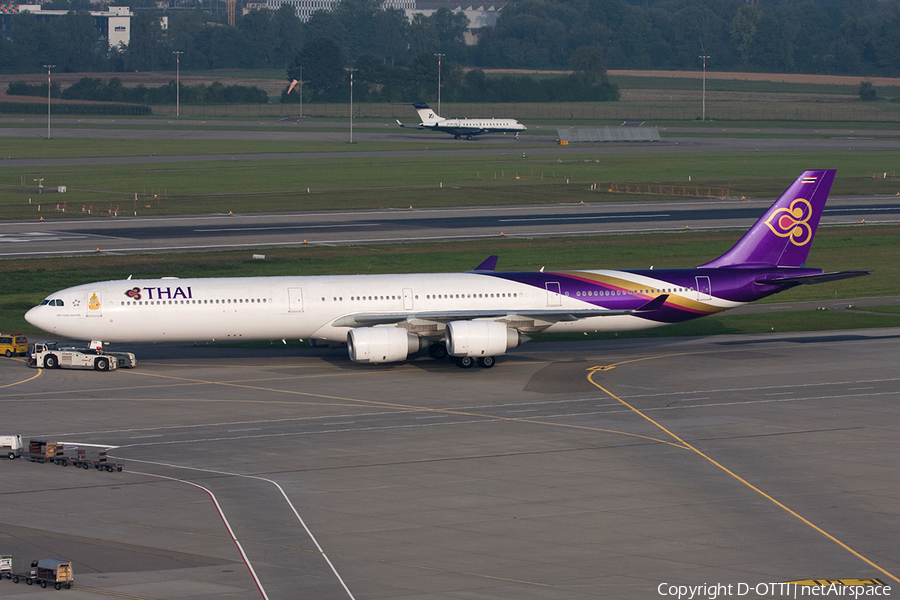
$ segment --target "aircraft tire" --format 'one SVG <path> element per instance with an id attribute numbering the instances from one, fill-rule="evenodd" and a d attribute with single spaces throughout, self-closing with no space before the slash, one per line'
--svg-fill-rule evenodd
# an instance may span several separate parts
<path id="1" fill-rule="evenodd" d="M 454 361 L 457 366 L 461 368 L 471 368 L 476 362 L 474 358 L 466 356 L 461 357 L 455 357 Z"/>
<path id="2" fill-rule="evenodd" d="M 437 343 L 439 344 L 432 344 L 429 348 L 429 355 L 436 360 L 441 360 L 447 356 L 447 350 L 445 345 Z"/>
<path id="3" fill-rule="evenodd" d="M 483 368 L 492 368 L 495 363 L 494 357 L 490 356 L 485 356 L 477 360 L 478 365 Z"/>

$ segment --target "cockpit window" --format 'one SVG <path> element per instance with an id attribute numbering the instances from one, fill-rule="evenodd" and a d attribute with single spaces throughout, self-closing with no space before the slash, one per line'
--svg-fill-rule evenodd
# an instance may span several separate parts
<path id="1" fill-rule="evenodd" d="M 64 306 L 64 304 L 63 300 L 59 299 L 55 299 L 51 300 L 45 300 L 40 304 L 41 306 L 45 305 L 54 306 Z"/>
<path id="2" fill-rule="evenodd" d="M 50 301 L 51 300 L 46 299 L 40 303 L 40 306 L 48 305 Z"/>

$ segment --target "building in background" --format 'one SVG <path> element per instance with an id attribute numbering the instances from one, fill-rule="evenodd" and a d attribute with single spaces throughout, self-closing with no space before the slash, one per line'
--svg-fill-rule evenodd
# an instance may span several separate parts
<path id="1" fill-rule="evenodd" d="M 484 27 L 493 27 L 498 19 L 500 12 L 505 5 L 506 1 L 502 0 L 494 2 L 461 2 L 457 0 L 416 0 L 414 9 L 406 10 L 407 17 L 410 21 L 417 12 L 427 16 L 432 16 L 438 9 L 445 8 L 455 13 L 463 13 L 469 19 L 469 25 L 465 33 L 465 44 L 470 45 L 477 44 L 478 30 Z"/>
<path id="2" fill-rule="evenodd" d="M 133 14 L 127 6 L 121 7 L 112 6 L 104 11 L 89 11 L 90 15 L 94 18 L 95 24 L 102 37 L 106 38 L 110 47 L 117 47 L 121 44 L 126 46 L 130 43 L 131 21 Z M 41 5 L 17 4 L 0 4 L 0 29 L 7 36 L 10 25 L 9 21 L 11 16 L 16 14 L 27 13 L 33 14 L 37 19 L 51 19 L 66 15 L 70 11 L 62 10 L 43 10 Z"/>
<path id="3" fill-rule="evenodd" d="M 493 2 L 461 2 L 457 0 L 385 0 L 382 6 L 386 9 L 390 8 L 403 10 L 410 22 L 417 13 L 430 16 L 441 8 L 446 8 L 452 12 L 465 14 L 469 21 L 469 27 L 466 32 L 466 44 L 473 45 L 477 40 L 477 33 L 480 28 L 494 26 L 506 0 L 500 0 Z M 274 11 L 285 5 L 292 6 L 302 22 L 307 22 L 314 12 L 320 10 L 330 11 L 341 0 L 267 0 L 265 7 Z M 246 7 L 251 8 L 249 2 Z"/>

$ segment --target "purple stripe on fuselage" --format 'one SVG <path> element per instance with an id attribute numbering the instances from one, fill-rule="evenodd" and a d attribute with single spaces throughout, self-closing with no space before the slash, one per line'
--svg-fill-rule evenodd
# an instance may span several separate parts
<path id="1" fill-rule="evenodd" d="M 603 309 L 618 310 L 636 309 L 664 293 L 671 295 L 661 310 L 636 316 L 658 322 L 675 323 L 719 312 L 723 309 L 706 302 L 710 295 L 716 299 L 739 303 L 747 303 L 769 296 L 785 289 L 784 285 L 755 283 L 768 274 L 799 276 L 821 274 L 822 270 L 800 268 L 794 269 L 720 268 L 716 269 L 679 269 L 566 272 L 496 272 L 482 274 L 524 284 L 545 292 L 555 292 L 558 283 L 560 296 L 571 298 Z M 639 281 L 653 281 L 651 285 Z M 709 288 L 705 287 L 707 277 Z"/>

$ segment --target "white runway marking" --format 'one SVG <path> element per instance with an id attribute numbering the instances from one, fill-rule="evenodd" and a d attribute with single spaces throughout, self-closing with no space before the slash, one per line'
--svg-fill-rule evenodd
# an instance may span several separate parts
<path id="1" fill-rule="evenodd" d="M 552 221 L 582 221 L 593 220 L 616 219 L 639 219 L 652 218 L 669 217 L 672 215 L 666 214 L 630 214 L 628 215 L 605 215 L 593 216 L 571 217 L 539 217 L 529 218 L 507 219 L 500 219 L 499 222 L 529 222 Z"/>

